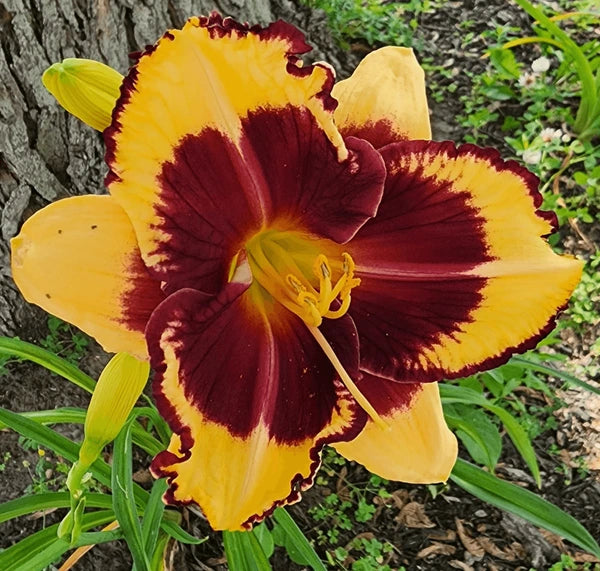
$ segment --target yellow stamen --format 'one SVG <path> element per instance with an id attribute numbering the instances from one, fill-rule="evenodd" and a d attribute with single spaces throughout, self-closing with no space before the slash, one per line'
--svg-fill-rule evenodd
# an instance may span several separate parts
<path id="1" fill-rule="evenodd" d="M 380 428 L 389 429 L 388 425 L 360 391 L 339 360 L 332 348 L 318 328 L 322 324 L 323 318 L 336 319 L 345 315 L 351 304 L 351 290 L 360 284 L 360 279 L 354 277 L 355 265 L 351 256 L 347 253 L 342 253 L 341 275 L 339 275 L 340 263 L 334 265 L 338 281 L 332 282 L 334 272 L 327 258 L 319 249 L 312 238 L 293 233 L 276 230 L 265 230 L 254 236 L 246 243 L 246 251 L 249 267 L 257 286 L 253 292 L 259 302 L 274 300 L 301 318 L 324 352 L 348 390 L 357 402 Z M 232 262 L 231 267 L 235 267 L 238 262 L 237 255 Z M 263 299 L 264 291 L 269 296 Z M 331 308 L 334 303 L 340 307 Z M 232 272 L 230 267 L 230 279 Z"/>
<path id="2" fill-rule="evenodd" d="M 333 349 L 320 330 L 316 327 L 307 325 L 308 329 L 324 352 L 334 367 L 340 378 L 348 390 L 357 402 L 370 417 L 378 427 L 385 430 L 389 430 L 390 426 L 384 421 L 367 399 L 360 391 L 343 366 Z"/>
<path id="3" fill-rule="evenodd" d="M 360 284 L 360 279 L 354 278 L 354 262 L 349 254 L 344 253 L 343 272 L 334 287 L 331 280 L 332 272 L 327 257 L 320 253 L 316 259 L 312 270 L 319 281 L 319 288 L 316 295 L 307 289 L 297 277 L 291 274 L 287 276 L 287 281 L 297 295 L 296 300 L 298 304 L 308 310 L 310 321 L 303 317 L 307 325 L 317 327 L 321 324 L 323 316 L 334 320 L 341 317 L 347 312 L 350 305 L 350 293 L 352 289 Z M 339 296 L 341 303 L 340 307 L 334 310 L 330 309 L 331 305 Z"/>

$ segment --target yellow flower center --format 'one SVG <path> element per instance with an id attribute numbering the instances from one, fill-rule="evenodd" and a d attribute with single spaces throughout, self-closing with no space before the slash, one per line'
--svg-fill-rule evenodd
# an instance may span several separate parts
<path id="1" fill-rule="evenodd" d="M 332 265 L 324 254 L 319 252 L 319 245 L 323 245 L 321 240 L 313 240 L 299 233 L 268 230 L 255 235 L 246 245 L 246 251 L 253 278 L 273 298 L 301 318 L 308 326 L 317 327 L 321 325 L 323 317 L 334 319 L 341 317 L 346 313 L 350 305 L 352 289 L 360 284 L 360 280 L 354 277 L 354 263 L 350 255 L 345 253 Z"/>
<path id="2" fill-rule="evenodd" d="M 331 319 L 340 318 L 347 312 L 351 302 L 351 290 L 360 284 L 360 279 L 354 277 L 355 263 L 349 253 L 343 253 L 337 258 L 330 261 L 321 250 L 339 251 L 339 247 L 326 240 L 317 240 L 298 232 L 273 230 L 259 232 L 246 243 L 245 250 L 254 282 L 256 300 L 260 303 L 271 297 L 301 318 L 335 369 L 347 389 L 378 426 L 385 429 L 390 428 L 360 391 L 343 366 L 329 343 L 318 328 L 324 317 Z M 238 259 L 237 255 L 231 263 L 230 280 L 234 272 Z"/>

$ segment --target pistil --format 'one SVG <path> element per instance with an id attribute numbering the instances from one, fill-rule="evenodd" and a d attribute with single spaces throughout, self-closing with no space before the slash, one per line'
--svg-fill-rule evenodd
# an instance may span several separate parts
<path id="1" fill-rule="evenodd" d="M 327 357 L 330 361 L 338 374 L 341 380 L 357 402 L 370 417 L 377 426 L 384 430 L 389 430 L 390 426 L 384 421 L 371 404 L 358 388 L 345 369 L 331 346 L 322 333 L 318 328 L 307 325 L 308 329 L 324 352 Z"/>

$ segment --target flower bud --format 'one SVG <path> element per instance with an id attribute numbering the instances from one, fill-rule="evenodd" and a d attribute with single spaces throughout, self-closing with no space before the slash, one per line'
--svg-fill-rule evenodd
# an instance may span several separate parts
<path id="1" fill-rule="evenodd" d="M 67 111 L 95 129 L 102 131 L 110 125 L 112 114 L 116 101 L 120 94 L 120 88 L 123 78 L 121 74 L 107 65 L 91 60 L 75 58 L 67 58 L 61 63 L 56 63 L 49 67 L 43 74 L 42 81 L 46 88 Z"/>
<path id="2" fill-rule="evenodd" d="M 140 361 L 126 353 L 118 353 L 111 359 L 102 372 L 94 390 L 86 416 L 84 428 L 84 440 L 79 451 L 79 458 L 72 466 L 67 478 L 67 486 L 70 492 L 71 502 L 71 509 L 62 521 L 58 530 L 58 537 L 71 539 L 71 543 L 75 542 L 81 531 L 80 524 L 85 505 L 85 499 L 83 487 L 88 469 L 100 454 L 104 446 L 116 438 L 126 421 L 145 385 L 149 374 L 149 364 L 145 361 Z"/>
<path id="3" fill-rule="evenodd" d="M 139 360 L 126 353 L 118 353 L 111 359 L 102 372 L 96 386 L 86 415 L 85 426 L 85 438 L 80 450 L 80 460 L 82 464 L 91 464 L 96 458 L 104 446 L 113 440 L 119 433 L 141 393 L 146 383 L 149 373 L 149 362 Z"/>

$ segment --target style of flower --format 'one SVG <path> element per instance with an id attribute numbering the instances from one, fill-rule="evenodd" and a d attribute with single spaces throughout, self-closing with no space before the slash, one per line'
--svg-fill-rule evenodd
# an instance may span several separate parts
<path id="1" fill-rule="evenodd" d="M 552 327 L 554 313 L 565 303 L 580 277 L 581 264 L 573 258 L 555 255 L 543 238 L 553 231 L 554 215 L 536 211 L 541 202 L 536 177 L 492 150 L 432 141 L 422 71 L 408 48 L 383 48 L 367 56 L 349 79 L 336 83 L 327 64 L 302 65 L 299 56 L 310 49 L 299 30 L 281 21 L 260 29 L 214 15 L 190 19 L 182 30 L 171 30 L 141 55 L 124 80 L 110 120 L 101 100 L 93 111 L 105 130 L 108 196 L 81 196 L 55 202 L 29 218 L 13 242 L 13 277 L 26 298 L 93 335 L 109 351 L 127 352 L 152 363 L 156 404 L 175 434 L 168 449 L 155 458 L 151 470 L 171 483 L 165 500 L 178 503 L 198 502 L 214 529 L 246 529 L 280 505 L 296 501 L 313 480 L 324 444 L 385 478 L 417 483 L 445 481 L 456 458 L 456 440 L 444 422 L 436 381 L 465 375 L 503 362 L 516 350 L 530 347 Z M 68 90 L 71 109 L 87 121 L 92 83 L 86 80 Z M 75 73 L 58 66 L 45 80 L 50 87 L 65 73 Z M 94 77 L 94 89 L 109 79 Z"/>

